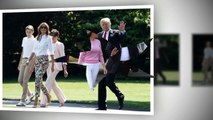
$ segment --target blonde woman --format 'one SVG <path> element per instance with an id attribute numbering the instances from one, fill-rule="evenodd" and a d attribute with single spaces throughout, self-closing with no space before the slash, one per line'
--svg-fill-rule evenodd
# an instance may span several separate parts
<path id="1" fill-rule="evenodd" d="M 46 95 L 47 99 L 47 103 L 50 103 L 51 99 L 51 97 L 45 86 L 44 87 L 42 80 L 43 82 L 43 76 L 45 73 L 48 67 L 49 63 L 48 55 L 48 51 L 50 52 L 51 60 L 52 64 L 51 69 L 52 72 L 54 72 L 54 56 L 52 44 L 51 37 L 47 34 L 49 34 L 49 26 L 46 22 L 42 22 L 38 27 L 38 31 L 37 40 L 34 46 L 32 53 L 28 62 L 27 63 L 35 56 L 35 95 L 34 108 L 38 107 L 38 99 L 40 96 L 40 89 Z"/>

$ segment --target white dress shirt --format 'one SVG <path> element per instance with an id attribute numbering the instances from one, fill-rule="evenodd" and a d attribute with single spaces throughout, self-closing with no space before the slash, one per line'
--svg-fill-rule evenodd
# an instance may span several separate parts
<path id="1" fill-rule="evenodd" d="M 126 61 L 130 60 L 130 57 L 128 47 L 122 47 L 121 50 L 121 54 L 120 61 Z"/>
<path id="2" fill-rule="evenodd" d="M 33 52 L 34 52 L 36 56 L 44 55 L 48 55 L 49 52 L 50 55 L 54 55 L 54 53 L 52 45 L 51 37 L 47 35 L 42 35 L 41 40 L 37 40 L 33 48 Z"/>
<path id="3" fill-rule="evenodd" d="M 109 33 L 109 29 L 108 31 L 104 31 L 103 32 L 102 38 L 104 38 L 104 36 L 105 32 L 106 32 L 106 39 L 108 42 Z"/>
<path id="4" fill-rule="evenodd" d="M 22 54 L 22 58 L 29 58 L 33 50 L 33 48 L 36 42 L 36 38 L 35 40 L 34 36 L 33 36 L 29 38 L 28 37 L 24 37 L 22 41 L 22 45 L 21 45 L 23 48 Z"/>

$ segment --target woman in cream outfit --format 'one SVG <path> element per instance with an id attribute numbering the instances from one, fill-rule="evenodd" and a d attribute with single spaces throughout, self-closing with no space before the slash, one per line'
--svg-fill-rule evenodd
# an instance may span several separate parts
<path id="1" fill-rule="evenodd" d="M 58 85 L 55 79 L 57 75 L 60 71 L 64 70 L 64 77 L 66 77 L 68 76 L 67 67 L 66 68 L 67 63 L 55 62 L 54 68 L 54 72 L 51 71 L 51 64 L 49 64 L 49 66 L 47 70 L 47 79 L 45 84 L 49 94 L 52 88 L 59 101 L 59 107 L 61 107 L 63 106 L 65 101 L 66 101 L 66 98 L 63 92 Z M 64 44 L 58 41 L 59 35 L 59 31 L 55 29 L 53 29 L 50 34 L 52 37 L 52 41 L 54 53 L 54 59 L 64 56 L 65 56 L 64 49 Z M 41 99 L 40 107 L 46 107 L 47 101 L 47 100 L 44 94 L 42 94 L 42 101 Z"/>

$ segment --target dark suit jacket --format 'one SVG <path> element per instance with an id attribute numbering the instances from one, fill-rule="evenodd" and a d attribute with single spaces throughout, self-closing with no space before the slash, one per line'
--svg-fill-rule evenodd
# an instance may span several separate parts
<path id="1" fill-rule="evenodd" d="M 106 64 L 106 68 L 108 72 L 109 73 L 116 73 L 118 69 L 120 63 L 121 47 L 121 42 L 125 39 L 126 35 L 126 32 L 124 31 L 114 30 L 110 30 L 109 32 L 108 41 L 102 38 L 104 32 L 103 31 L 99 33 L 98 34 L 98 38 L 101 42 L 102 50 L 105 61 L 108 59 L 107 66 Z M 116 55 L 112 56 L 110 56 L 111 52 L 114 47 L 116 47 L 119 51 Z"/>

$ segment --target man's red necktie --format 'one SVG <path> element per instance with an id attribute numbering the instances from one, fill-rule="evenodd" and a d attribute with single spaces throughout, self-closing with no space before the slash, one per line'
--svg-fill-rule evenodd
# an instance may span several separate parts
<path id="1" fill-rule="evenodd" d="M 104 34 L 104 38 L 106 41 L 106 34 L 107 32 L 105 30 Z"/>

